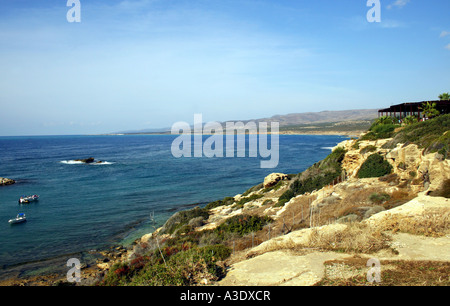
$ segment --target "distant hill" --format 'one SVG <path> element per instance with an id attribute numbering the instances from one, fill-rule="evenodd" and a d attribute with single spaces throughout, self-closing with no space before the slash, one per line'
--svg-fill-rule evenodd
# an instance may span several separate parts
<path id="1" fill-rule="evenodd" d="M 250 121 L 257 122 L 279 122 L 280 126 L 280 132 L 287 134 L 291 133 L 332 134 L 346 134 L 359 133 L 367 130 L 370 125 L 372 120 L 378 116 L 378 109 L 361 109 L 359 110 L 327 111 L 315 112 L 295 113 L 284 115 L 275 115 L 269 118 L 242 120 L 229 120 L 221 123 L 224 127 L 226 122 L 233 122 L 240 121 L 245 123 Z M 170 127 L 165 128 L 151 129 L 118 132 L 110 134 L 163 134 L 170 133 Z"/>
<path id="2" fill-rule="evenodd" d="M 323 123 L 338 122 L 348 121 L 371 120 L 378 116 L 378 109 L 364 109 L 360 110 L 354 110 L 332 111 L 311 112 L 301 113 L 295 113 L 284 115 L 276 115 L 269 118 L 265 118 L 252 120 L 247 121 L 264 122 L 272 122 L 276 121 L 280 123 L 280 127 L 284 127 L 288 126 Z"/>

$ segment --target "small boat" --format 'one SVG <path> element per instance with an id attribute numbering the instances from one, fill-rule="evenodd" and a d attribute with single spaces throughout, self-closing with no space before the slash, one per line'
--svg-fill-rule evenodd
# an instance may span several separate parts
<path id="1" fill-rule="evenodd" d="M 26 204 L 31 202 L 36 201 L 40 198 L 39 197 L 38 195 L 32 195 L 30 196 L 24 196 L 20 197 L 19 202 L 19 204 Z"/>
<path id="2" fill-rule="evenodd" d="M 24 213 L 19 213 L 16 217 L 16 218 L 8 220 L 10 221 L 7 221 L 11 224 L 15 224 L 25 222 L 27 221 L 26 217 Z"/>

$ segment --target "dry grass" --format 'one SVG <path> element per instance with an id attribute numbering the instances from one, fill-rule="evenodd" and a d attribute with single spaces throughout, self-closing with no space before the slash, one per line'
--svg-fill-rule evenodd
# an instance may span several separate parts
<path id="1" fill-rule="evenodd" d="M 400 191 L 395 191 L 390 194 L 390 199 L 383 204 L 384 209 L 391 209 L 404 204 L 408 202 L 417 196 L 416 194 L 412 194 L 406 191 L 398 190 Z"/>
<path id="2" fill-rule="evenodd" d="M 281 250 L 294 250 L 299 246 L 291 239 L 281 239 L 283 240 L 272 239 L 272 240 L 268 242 L 265 246 L 263 250 L 259 250 L 258 252 L 255 252 L 248 254 L 248 257 L 253 257 L 257 255 L 262 255 L 260 254 Z"/>
<path id="3" fill-rule="evenodd" d="M 350 259 L 329 261 L 325 263 L 325 277 L 315 286 L 365 286 L 369 285 L 388 286 L 450 286 L 450 262 L 427 261 L 381 260 L 381 283 L 369 283 L 367 280 L 367 273 L 370 268 L 366 266 L 368 258 L 353 258 L 348 258 Z M 343 271 L 340 277 L 336 277 L 336 267 Z"/>
<path id="4" fill-rule="evenodd" d="M 369 254 L 380 250 L 389 248 L 389 237 L 378 230 L 361 223 L 351 223 L 344 230 L 336 232 L 330 232 L 315 230 L 311 233 L 308 246 L 321 249 L 349 253 L 364 253 Z"/>
<path id="5" fill-rule="evenodd" d="M 426 209 L 421 215 L 388 215 L 379 221 L 379 227 L 381 231 L 401 232 L 418 235 L 423 235 L 429 237 L 441 237 L 450 234 L 450 209 L 446 208 L 435 208 L 433 209 Z"/>

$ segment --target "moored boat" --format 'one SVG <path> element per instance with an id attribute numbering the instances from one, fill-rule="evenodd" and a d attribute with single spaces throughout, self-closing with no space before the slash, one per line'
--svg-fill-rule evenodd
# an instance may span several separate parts
<path id="1" fill-rule="evenodd" d="M 10 224 L 14 224 L 26 222 L 27 221 L 26 217 L 24 213 L 20 213 L 15 217 L 17 218 L 11 219 L 8 221 Z"/>
<path id="2" fill-rule="evenodd" d="M 31 202 L 36 201 L 40 198 L 39 197 L 38 195 L 31 195 L 29 196 L 24 196 L 20 197 L 19 202 L 19 204 L 26 204 Z"/>

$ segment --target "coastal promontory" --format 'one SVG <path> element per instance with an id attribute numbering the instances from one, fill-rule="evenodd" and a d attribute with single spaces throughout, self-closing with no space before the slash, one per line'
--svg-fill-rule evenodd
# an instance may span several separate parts
<path id="1" fill-rule="evenodd" d="M 365 134 L 338 144 L 326 158 L 300 173 L 285 175 L 277 172 L 267 176 L 264 181 L 241 194 L 224 198 L 190 210 L 179 212 L 162 227 L 138 240 L 123 261 L 111 263 L 100 285 L 203 285 L 210 284 L 230 286 L 317 285 L 325 286 L 332 285 L 448 285 L 450 233 L 450 175 L 449 144 L 450 115 L 443 115 L 426 121 L 400 124 L 377 120 Z M 374 259 L 383 270 L 376 282 L 371 282 L 367 276 Z"/>

